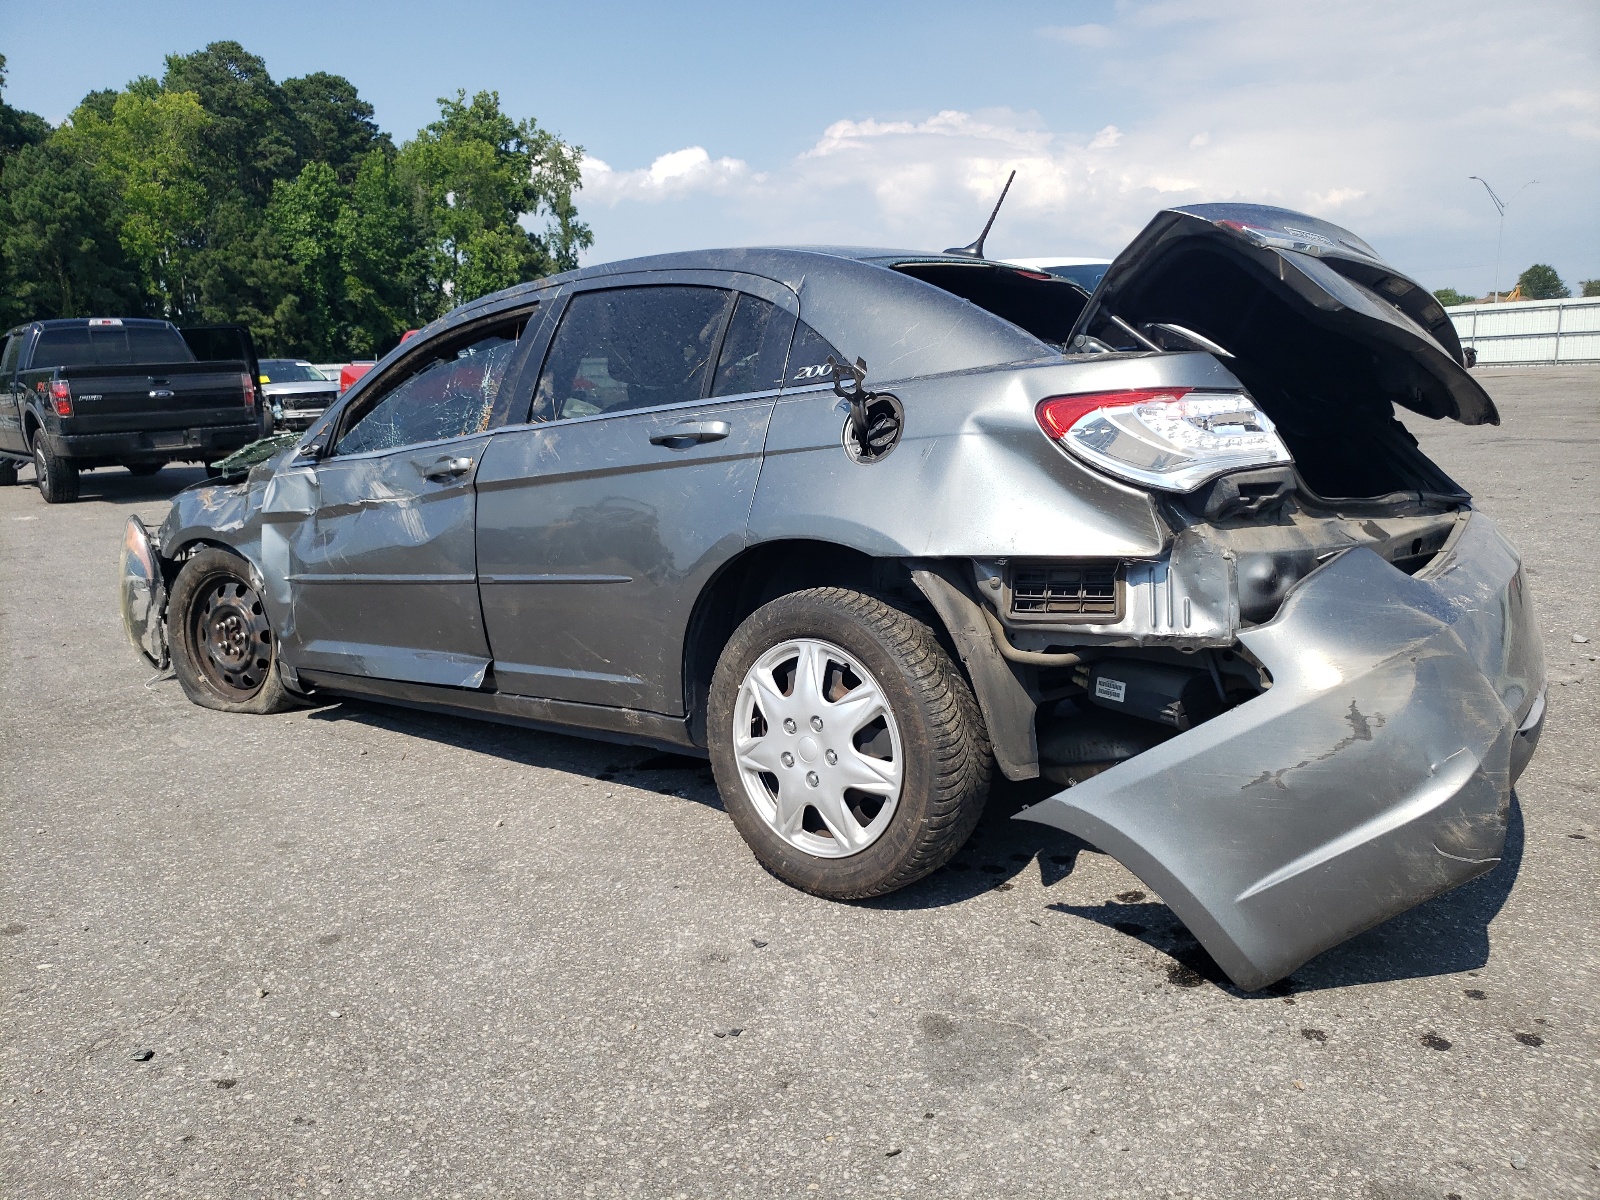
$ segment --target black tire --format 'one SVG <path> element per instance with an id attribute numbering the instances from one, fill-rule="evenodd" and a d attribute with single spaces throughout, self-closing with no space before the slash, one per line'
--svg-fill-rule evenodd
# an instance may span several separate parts
<path id="1" fill-rule="evenodd" d="M 33 448 L 33 457 L 36 479 L 41 495 L 46 502 L 53 504 L 75 502 L 79 496 L 79 474 L 77 466 L 68 460 L 62 459 L 52 451 L 42 433 L 35 436 Z"/>
<path id="2" fill-rule="evenodd" d="M 0 486 L 14 486 L 18 480 L 18 465 L 15 460 L 7 459 L 0 459 Z"/>
<path id="3" fill-rule="evenodd" d="M 719 657 L 708 699 L 708 738 L 712 764 L 725 807 L 759 862 L 778 879 L 812 894 L 839 900 L 865 899 L 898 890 L 944 865 L 969 838 L 983 811 L 994 765 L 987 732 L 970 688 L 927 624 L 873 596 L 838 588 L 820 588 L 788 594 L 760 608 L 739 626 Z M 784 838 L 753 803 L 734 753 L 735 716 L 741 684 L 763 655 L 793 639 L 812 639 L 838 647 L 871 673 L 899 729 L 902 781 L 898 803 L 877 839 L 853 854 L 828 858 L 805 852 Z"/>
<path id="4" fill-rule="evenodd" d="M 165 464 L 158 462 L 156 463 L 145 463 L 127 464 L 126 468 L 130 475 L 141 478 L 153 476 L 160 472 Z"/>
<path id="5" fill-rule="evenodd" d="M 202 549 L 185 563 L 174 582 L 168 606 L 168 632 L 173 670 L 188 698 L 197 705 L 220 711 L 259 714 L 277 713 L 296 707 L 295 700 L 285 688 L 277 668 L 276 641 L 244 560 L 219 548 Z"/>

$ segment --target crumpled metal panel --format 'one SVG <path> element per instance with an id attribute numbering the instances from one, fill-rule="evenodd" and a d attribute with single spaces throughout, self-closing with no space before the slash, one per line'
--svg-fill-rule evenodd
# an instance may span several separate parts
<path id="1" fill-rule="evenodd" d="M 1074 645 L 1117 647 L 1177 646 L 1186 650 L 1234 646 L 1241 625 L 1236 554 L 1196 528 L 1180 530 L 1172 541 L 1169 554 L 1157 559 L 1127 562 L 1125 569 L 1123 610 L 1116 622 L 1074 621 L 1068 628 Z M 1019 648 L 1041 650 L 1064 640 L 1061 627 L 1013 624 L 1009 635 Z M 980 591 L 996 592 L 1004 575 L 1007 560 L 974 560 Z"/>
<path id="2" fill-rule="evenodd" d="M 1077 834 L 1119 859 L 1162 896 L 1234 982 L 1247 990 L 1262 987 L 1352 935 L 1493 868 L 1504 844 L 1514 747 L 1544 685 L 1542 653 L 1518 557 L 1483 514 L 1473 514 L 1453 548 L 1425 576 L 1409 577 L 1366 548 L 1351 549 L 1300 582 L 1273 621 L 1241 633 L 1240 640 L 1270 670 L 1274 683 L 1265 694 L 1018 815 Z"/>
<path id="3" fill-rule="evenodd" d="M 143 523 L 137 516 L 130 516 L 125 525 L 119 568 L 119 599 L 124 627 L 131 643 L 150 664 L 158 669 L 165 669 L 170 661 L 165 618 L 166 588 L 154 548 Z"/>

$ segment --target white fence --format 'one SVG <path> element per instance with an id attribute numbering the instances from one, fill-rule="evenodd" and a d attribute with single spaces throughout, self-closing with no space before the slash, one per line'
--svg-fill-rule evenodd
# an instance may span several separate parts
<path id="1" fill-rule="evenodd" d="M 1463 346 L 1476 348 L 1479 364 L 1600 362 L 1600 296 L 1574 299 L 1464 305 L 1446 308 Z"/>

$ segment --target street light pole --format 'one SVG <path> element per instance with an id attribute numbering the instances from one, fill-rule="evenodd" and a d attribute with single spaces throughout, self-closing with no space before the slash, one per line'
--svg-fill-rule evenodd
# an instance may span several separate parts
<path id="1" fill-rule="evenodd" d="M 1502 250 L 1505 212 L 1510 202 L 1501 200 L 1486 180 L 1481 177 L 1475 175 L 1468 177 L 1483 184 L 1497 210 L 1499 221 L 1494 277 L 1493 298 L 1497 303 L 1499 299 L 1498 284 Z M 1513 194 L 1513 199 L 1529 186 L 1539 181 L 1531 179 Z"/>

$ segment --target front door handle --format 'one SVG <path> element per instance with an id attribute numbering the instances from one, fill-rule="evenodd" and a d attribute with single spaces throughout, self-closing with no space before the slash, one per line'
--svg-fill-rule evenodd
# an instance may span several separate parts
<path id="1" fill-rule="evenodd" d="M 468 457 L 444 456 L 437 460 L 423 472 L 425 479 L 437 481 L 445 481 L 458 478 L 471 470 L 475 459 Z"/>
<path id="2" fill-rule="evenodd" d="M 726 420 L 684 422 L 670 427 L 650 437 L 651 444 L 664 446 L 671 449 L 686 449 L 697 444 L 724 439 L 731 433 L 731 425 Z"/>

